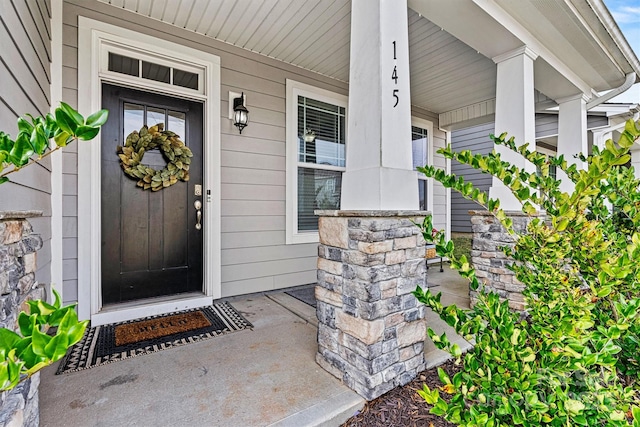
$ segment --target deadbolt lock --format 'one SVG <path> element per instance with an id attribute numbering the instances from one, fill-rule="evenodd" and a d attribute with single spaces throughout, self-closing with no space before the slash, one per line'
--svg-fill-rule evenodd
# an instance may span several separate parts
<path id="1" fill-rule="evenodd" d="M 196 184 L 194 188 L 194 195 L 197 196 L 202 196 L 202 185 L 198 184 Z"/>

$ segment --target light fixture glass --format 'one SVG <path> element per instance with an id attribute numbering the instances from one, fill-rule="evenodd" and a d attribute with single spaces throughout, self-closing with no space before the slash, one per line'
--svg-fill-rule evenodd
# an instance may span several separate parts
<path id="1" fill-rule="evenodd" d="M 241 96 L 233 100 L 233 111 L 234 109 L 233 119 L 234 125 L 238 128 L 240 135 L 243 129 L 247 126 L 248 122 L 248 117 L 249 113 L 244 104 L 244 93 L 242 92 Z"/>

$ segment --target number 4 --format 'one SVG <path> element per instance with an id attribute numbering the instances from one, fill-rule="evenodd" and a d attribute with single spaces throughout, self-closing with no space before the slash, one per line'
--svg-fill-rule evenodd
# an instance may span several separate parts
<path id="1" fill-rule="evenodd" d="M 396 67 L 395 65 L 392 74 L 392 80 L 394 80 L 396 85 L 398 82 L 397 69 L 397 65 Z"/>

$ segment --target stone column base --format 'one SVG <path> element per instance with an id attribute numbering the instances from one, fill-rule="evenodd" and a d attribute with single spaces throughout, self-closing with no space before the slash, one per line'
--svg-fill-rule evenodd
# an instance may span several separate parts
<path id="1" fill-rule="evenodd" d="M 421 371 L 425 369 L 424 342 L 426 335 L 425 309 L 411 293 L 418 286 L 424 286 L 426 272 L 424 239 L 412 221 L 420 222 L 430 213 L 422 211 L 400 212 L 378 211 L 318 211 L 320 240 L 318 264 L 318 284 L 316 288 L 318 327 L 318 353 L 316 359 L 320 365 L 366 399 L 371 400 L 399 385 L 407 384 Z"/>
<path id="2" fill-rule="evenodd" d="M 473 240 L 471 254 L 471 262 L 476 271 L 476 275 L 480 282 L 484 283 L 485 290 L 497 293 L 500 297 L 509 301 L 509 305 L 512 309 L 521 311 L 526 309 L 523 295 L 524 285 L 519 282 L 512 271 L 506 267 L 512 262 L 499 248 L 506 246 L 514 247 L 515 242 L 513 238 L 489 211 L 470 211 L 473 235 Z M 526 231 L 528 225 L 533 218 L 520 211 L 506 211 L 507 216 L 513 220 L 513 227 L 517 232 L 522 233 Z M 470 290 L 471 305 L 473 306 L 477 300 L 477 291 Z"/>

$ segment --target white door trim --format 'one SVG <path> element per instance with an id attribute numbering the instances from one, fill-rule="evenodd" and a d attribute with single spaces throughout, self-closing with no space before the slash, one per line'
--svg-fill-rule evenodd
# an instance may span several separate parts
<path id="1" fill-rule="evenodd" d="M 220 58 L 215 55 L 140 33 L 80 16 L 78 32 L 78 109 L 84 115 L 101 109 L 101 83 L 110 82 L 163 93 L 169 93 L 186 98 L 204 101 L 204 141 L 204 201 L 206 205 L 204 222 L 204 257 L 203 294 L 206 298 L 195 298 L 201 306 L 221 297 L 220 192 Z M 155 304 L 143 304 L 132 310 L 130 306 L 121 310 L 110 309 L 108 313 L 102 312 L 101 289 L 101 265 L 100 148 L 98 136 L 94 142 L 78 144 L 78 310 L 80 319 L 91 319 L 93 325 L 173 311 L 174 307 L 194 304 L 194 297 Z M 100 60 L 106 47 L 116 45 L 121 49 L 131 49 L 134 56 L 136 52 L 152 52 L 165 60 L 194 66 L 203 69 L 204 86 L 201 92 L 158 84 L 152 81 L 142 82 L 135 77 L 128 81 L 125 75 L 114 76 L 100 71 Z"/>

